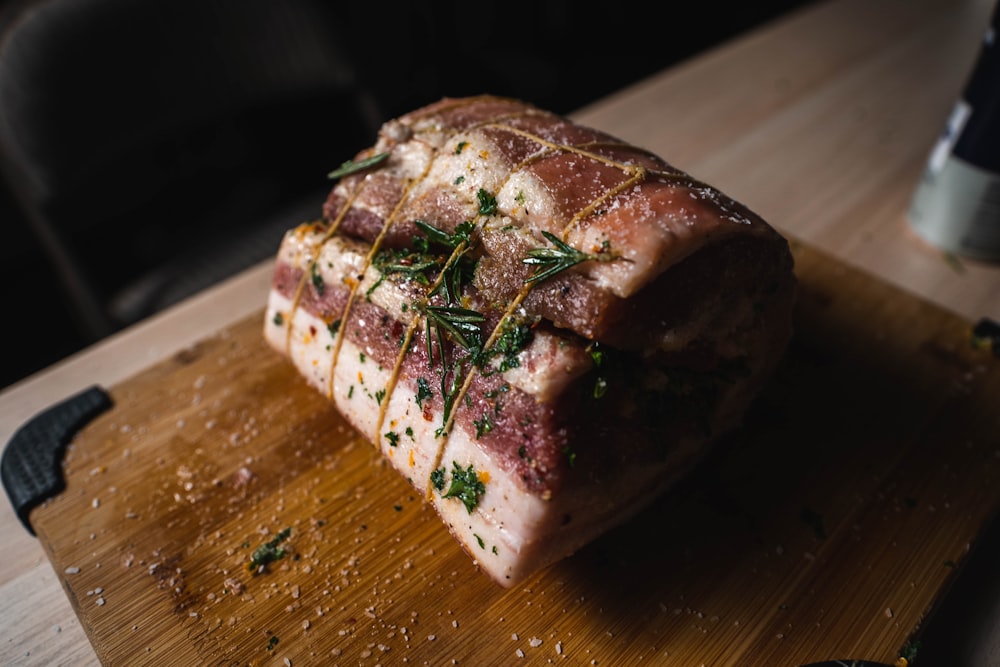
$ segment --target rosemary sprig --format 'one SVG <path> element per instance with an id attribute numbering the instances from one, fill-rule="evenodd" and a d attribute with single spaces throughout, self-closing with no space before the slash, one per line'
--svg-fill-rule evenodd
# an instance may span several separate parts
<path id="1" fill-rule="evenodd" d="M 425 317 L 428 351 L 428 356 L 432 357 L 430 347 L 433 333 L 435 333 L 438 343 L 440 360 L 444 361 L 444 353 L 442 332 L 449 334 L 454 341 L 463 348 L 474 355 L 482 349 L 482 334 L 479 324 L 485 320 L 484 316 L 476 311 L 459 307 L 426 305 L 418 307 Z"/>
<path id="2" fill-rule="evenodd" d="M 570 246 L 554 235 L 546 231 L 541 231 L 542 235 L 555 247 L 542 247 L 529 250 L 526 257 L 522 260 L 525 264 L 536 265 L 539 269 L 525 280 L 526 284 L 541 282 L 565 270 L 582 262 L 591 260 L 608 261 L 614 258 L 611 253 L 605 250 L 596 254 L 585 253 Z"/>
<path id="3" fill-rule="evenodd" d="M 373 265 L 384 275 L 401 274 L 409 280 L 414 280 L 424 285 L 430 285 L 428 272 L 439 267 L 443 260 L 440 256 L 432 255 L 415 251 L 386 249 L 380 251 L 373 260 Z"/>
<path id="4" fill-rule="evenodd" d="M 466 256 L 471 247 L 471 239 L 475 226 L 471 220 L 458 224 L 454 232 L 450 234 L 422 220 L 417 220 L 413 223 L 424 233 L 425 237 L 414 237 L 414 244 L 418 251 L 428 253 L 432 244 L 443 246 L 451 250 L 454 255 L 445 266 L 439 283 L 427 296 L 442 294 L 449 305 L 459 303 L 463 285 L 472 280 L 473 264 Z"/>
<path id="5" fill-rule="evenodd" d="M 450 234 L 430 224 L 423 220 L 415 220 L 414 223 L 426 236 L 426 240 L 418 238 L 414 238 L 414 242 L 425 241 L 425 247 L 421 249 L 426 252 L 428 248 L 426 246 L 427 241 L 441 245 L 453 250 L 457 248 L 461 243 L 468 243 L 474 230 L 475 226 L 472 221 L 465 221 L 456 226 L 455 231 Z"/>
<path id="6" fill-rule="evenodd" d="M 337 179 L 362 171 L 378 164 L 385 160 L 389 154 L 388 152 L 383 152 L 361 160 L 356 161 L 350 160 L 344 162 L 336 169 L 328 173 L 327 177 L 330 179 Z"/>

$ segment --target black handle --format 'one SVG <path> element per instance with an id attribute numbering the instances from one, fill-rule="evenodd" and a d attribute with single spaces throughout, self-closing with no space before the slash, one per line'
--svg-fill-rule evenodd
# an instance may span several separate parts
<path id="1" fill-rule="evenodd" d="M 36 534 L 27 517 L 32 509 L 65 489 L 65 480 L 62 475 L 61 464 L 66 447 L 76 432 L 97 416 L 112 406 L 111 398 L 101 387 L 93 386 L 35 415 L 15 433 L 5 447 L 0 465 L 0 475 L 4 487 L 19 519 L 32 536 Z"/>

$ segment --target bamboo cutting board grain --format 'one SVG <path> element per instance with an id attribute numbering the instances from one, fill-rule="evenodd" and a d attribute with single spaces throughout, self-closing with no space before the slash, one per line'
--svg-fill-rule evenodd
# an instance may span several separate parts
<path id="1" fill-rule="evenodd" d="M 101 660 L 107 665 L 443 665 L 563 664 L 568 665 L 796 665 L 831 659 L 895 660 L 928 616 L 1000 503 L 1000 415 L 1000 360 L 970 345 L 971 324 L 794 243 L 800 286 L 795 339 L 777 376 L 749 414 L 744 428 L 724 442 L 678 485 L 634 520 L 513 590 L 500 589 L 477 569 L 417 493 L 261 340 L 262 317 L 252 317 L 109 390 L 116 405 L 77 435 L 65 458 L 66 491 L 34 511 L 31 520 Z M 285 556 L 255 576 L 245 568 L 254 550 L 289 528 Z"/>

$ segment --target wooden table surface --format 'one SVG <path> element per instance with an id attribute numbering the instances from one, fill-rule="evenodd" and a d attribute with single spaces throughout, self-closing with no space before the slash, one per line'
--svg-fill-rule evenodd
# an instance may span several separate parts
<path id="1" fill-rule="evenodd" d="M 909 229 L 905 212 L 929 152 L 975 60 L 994 3 L 984 0 L 833 0 L 800 10 L 577 111 L 573 118 L 655 151 L 676 165 L 751 206 L 784 233 L 972 321 L 986 316 L 1000 321 L 1000 267 L 952 257 L 917 238 Z M 181 349 L 260 309 L 265 302 L 272 266 L 267 261 L 179 305 L 4 390 L 0 397 L 0 438 L 5 444 L 16 429 L 36 412 L 90 384 L 114 385 Z M 91 665 L 98 661 L 42 548 L 21 526 L 8 503 L 0 503 L 0 530 L 6 551 L 0 563 L 0 664 L 47 665 Z"/>

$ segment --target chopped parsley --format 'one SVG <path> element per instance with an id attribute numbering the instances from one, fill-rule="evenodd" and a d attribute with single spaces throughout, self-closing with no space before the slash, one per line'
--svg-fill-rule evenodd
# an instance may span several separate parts
<path id="1" fill-rule="evenodd" d="M 495 214 L 497 209 L 497 202 L 496 197 L 481 187 L 477 192 L 477 197 L 479 204 L 479 214 L 486 216 Z"/>
<path id="2" fill-rule="evenodd" d="M 415 401 L 419 407 L 423 408 L 423 401 L 432 398 L 433 394 L 430 388 L 428 381 L 423 377 L 417 377 L 417 391 L 415 395 Z"/>
<path id="3" fill-rule="evenodd" d="M 433 487 L 440 492 L 443 491 L 445 482 L 445 476 L 446 472 L 443 467 L 435 470 L 431 473 L 430 478 Z"/>
<path id="4" fill-rule="evenodd" d="M 250 572 L 256 573 L 260 572 L 267 564 L 283 558 L 286 552 L 284 548 L 279 545 L 289 537 L 291 532 L 291 528 L 287 527 L 276 535 L 273 539 L 259 546 L 253 553 L 247 567 Z"/>
<path id="5" fill-rule="evenodd" d="M 494 425 L 489 413 L 484 413 L 481 419 L 473 422 L 476 428 L 476 439 L 478 440 L 482 436 L 488 433 L 493 429 Z"/>
<path id="6" fill-rule="evenodd" d="M 341 325 L 342 321 L 341 319 L 336 319 L 327 325 L 328 330 L 332 337 L 336 337 Z"/>
<path id="7" fill-rule="evenodd" d="M 477 541 L 478 544 L 481 549 L 485 549 L 485 543 L 482 537 L 475 533 L 473 533 L 473 535 Z"/>
<path id="8" fill-rule="evenodd" d="M 382 400 L 386 397 L 386 391 L 383 387 L 375 392 L 374 398 L 377 404 L 381 405 Z"/>
<path id="9" fill-rule="evenodd" d="M 325 283 L 323 278 L 319 271 L 318 263 L 314 261 L 311 266 L 311 281 L 318 295 L 322 296 L 325 290 Z"/>
<path id="10" fill-rule="evenodd" d="M 274 316 L 272 321 L 274 325 L 278 326 L 282 326 L 284 322 L 283 316 L 281 312 L 276 312 Z"/>
<path id="11" fill-rule="evenodd" d="M 453 461 L 453 466 L 451 483 L 447 491 L 442 494 L 442 498 L 457 498 L 464 504 L 469 514 L 477 507 L 481 496 L 485 493 L 486 487 L 471 464 L 464 470 L 458 463 Z M 443 480 L 444 470 L 440 468 L 441 474 L 440 479 L 443 487 Z"/>
<path id="12" fill-rule="evenodd" d="M 457 155 L 462 153 L 464 149 L 468 144 L 468 142 L 466 141 L 460 141 L 456 146 L 454 153 Z"/>
<path id="13" fill-rule="evenodd" d="M 399 442 L 399 436 L 396 432 L 390 431 L 384 434 L 390 445 L 390 446 L 394 447 L 398 446 Z"/>
<path id="14" fill-rule="evenodd" d="M 506 317 L 502 322 L 500 335 L 492 346 L 478 355 L 475 362 L 478 367 L 482 368 L 493 358 L 500 356 L 501 360 L 495 372 L 503 372 L 520 365 L 519 355 L 531 342 L 533 335 L 531 327 L 510 317 Z"/>

